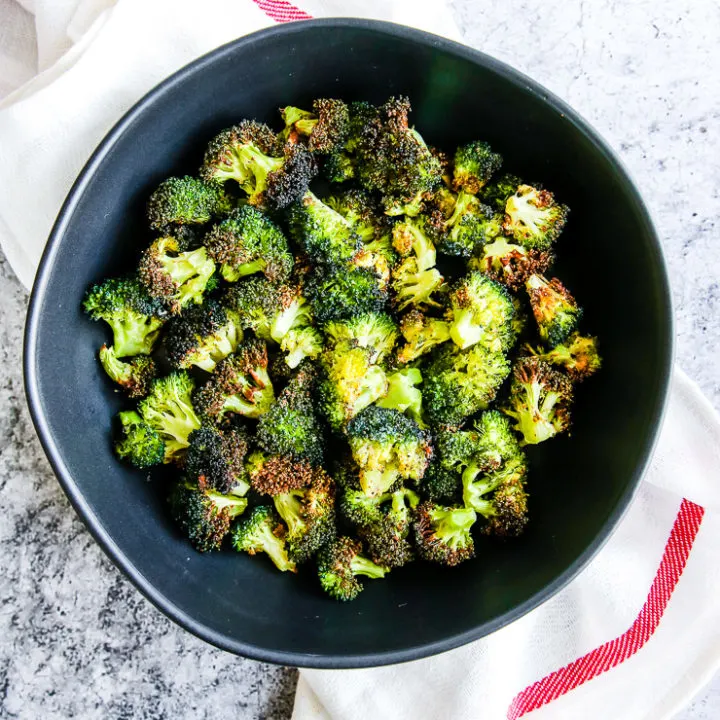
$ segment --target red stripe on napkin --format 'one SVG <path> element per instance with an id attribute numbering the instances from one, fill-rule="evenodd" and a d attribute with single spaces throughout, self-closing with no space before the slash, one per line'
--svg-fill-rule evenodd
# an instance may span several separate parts
<path id="1" fill-rule="evenodd" d="M 252 1 L 272 19 L 277 22 L 287 22 L 311 19 L 313 17 L 285 0 L 254 0 Z"/>
<path id="2" fill-rule="evenodd" d="M 507 720 L 516 720 L 526 714 L 554 700 L 600 674 L 618 665 L 636 653 L 649 639 L 658 626 L 671 596 L 683 572 L 704 514 L 704 508 L 684 498 L 671 532 L 659 567 L 645 603 L 634 623 L 622 636 L 604 644 L 559 670 L 552 673 L 521 691 L 514 699 L 507 713 Z"/>

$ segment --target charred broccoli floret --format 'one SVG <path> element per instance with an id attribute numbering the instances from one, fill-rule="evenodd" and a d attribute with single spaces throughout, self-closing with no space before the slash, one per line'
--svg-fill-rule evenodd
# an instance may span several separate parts
<path id="1" fill-rule="evenodd" d="M 113 330 L 113 351 L 117 358 L 151 353 L 164 322 L 166 314 L 162 305 L 148 295 L 139 281 L 133 278 L 111 278 L 91 287 L 84 298 L 83 307 L 93 320 L 104 320 Z"/>
<path id="2" fill-rule="evenodd" d="M 462 257 L 470 257 L 476 249 L 491 241 L 502 232 L 502 215 L 496 213 L 488 206 L 481 203 L 474 195 L 461 191 L 455 200 L 452 213 L 443 224 L 437 247 L 438 251 L 447 255 Z"/>
<path id="3" fill-rule="evenodd" d="M 173 318 L 168 324 L 164 339 L 168 360 L 173 367 L 179 369 L 195 366 L 211 373 L 219 362 L 234 352 L 243 338 L 242 324 L 238 313 L 228 309 L 220 302 L 210 299 L 203 304 L 191 306 L 179 316 Z"/>
<path id="4" fill-rule="evenodd" d="M 240 521 L 235 527 L 232 534 L 233 545 L 236 550 L 253 555 L 260 553 L 266 553 L 277 568 L 283 572 L 287 571 L 296 572 L 296 564 L 288 557 L 285 539 L 286 531 L 280 519 L 277 515 L 272 506 L 256 506 L 248 517 Z"/>
<path id="5" fill-rule="evenodd" d="M 528 521 L 527 512 L 527 494 L 523 482 L 506 482 L 497 489 L 493 497 L 493 504 L 494 512 L 487 520 L 486 524 L 482 529 L 483 534 L 505 537 L 514 537 L 519 535 L 523 532 Z"/>
<path id="6" fill-rule="evenodd" d="M 347 435 L 353 457 L 360 470 L 359 479 L 363 490 L 370 496 L 380 495 L 388 491 L 399 479 L 421 480 L 432 456 L 432 448 L 428 434 L 421 430 L 415 422 L 398 411 L 372 406 L 357 414 L 347 425 Z"/>
<path id="7" fill-rule="evenodd" d="M 206 152 L 201 172 L 202 178 L 209 182 L 223 183 L 230 179 L 235 180 L 248 195 L 250 204 L 262 207 L 266 205 L 275 208 L 287 207 L 304 194 L 317 171 L 317 167 L 313 157 L 303 145 L 287 143 L 280 149 L 276 135 L 265 125 L 252 121 L 243 121 L 238 125 L 222 132 L 212 140 Z"/>
<path id="8" fill-rule="evenodd" d="M 474 271 L 460 280 L 449 295 L 452 320 L 450 324 L 450 336 L 457 346 L 462 349 L 478 344 L 490 352 L 497 352 L 507 350 L 515 340 L 511 324 L 514 313 L 514 308 L 511 297 L 504 286 L 492 280 L 482 273 Z"/>
<path id="9" fill-rule="evenodd" d="M 371 362 L 376 363 L 383 361 L 392 351 L 398 336 L 398 329 L 392 318 L 385 313 L 375 312 L 369 312 L 356 315 L 347 319 L 330 321 L 324 325 L 323 330 L 331 347 L 345 346 L 367 348 L 372 351 Z"/>
<path id="10" fill-rule="evenodd" d="M 514 369 L 509 402 L 504 412 L 515 420 L 515 429 L 523 435 L 522 444 L 537 444 L 568 430 L 570 426 L 570 408 L 573 397 L 572 385 L 567 376 L 555 370 L 546 362 L 534 357 L 519 359 Z"/>
<path id="11" fill-rule="evenodd" d="M 602 361 L 598 351 L 596 338 L 580 336 L 578 333 L 574 333 L 563 343 L 557 345 L 547 352 L 527 346 L 529 351 L 540 359 L 550 363 L 564 368 L 574 381 L 581 381 L 593 374 L 601 367 Z"/>
<path id="12" fill-rule="evenodd" d="M 205 489 L 186 481 L 177 484 L 170 496 L 170 506 L 172 517 L 197 551 L 206 552 L 220 549 L 222 542 L 230 531 L 231 522 L 245 511 L 248 502 L 246 498 L 230 494 L 225 494 L 209 489 Z"/>
<path id="13" fill-rule="evenodd" d="M 121 386 L 130 398 L 144 397 L 149 391 L 152 381 L 156 375 L 156 367 L 154 361 L 148 355 L 138 355 L 125 362 L 118 358 L 113 347 L 109 347 L 104 344 L 99 351 L 99 357 L 103 368 L 112 381 Z"/>
<path id="14" fill-rule="evenodd" d="M 145 469 L 163 462 L 165 454 L 165 444 L 159 433 L 147 423 L 143 419 L 136 411 L 123 411 L 118 414 L 122 434 L 115 444 L 115 452 L 120 459 L 125 460 L 139 469 Z"/>
<path id="15" fill-rule="evenodd" d="M 462 501 L 462 489 L 461 474 L 454 470 L 448 468 L 437 462 L 433 462 L 428 469 L 422 483 L 422 489 L 425 495 L 432 501 L 436 503 L 458 503 Z"/>
<path id="16" fill-rule="evenodd" d="M 551 347 L 564 343 L 577 328 L 582 312 L 573 297 L 564 285 L 556 277 L 549 281 L 539 275 L 531 275 L 525 283 L 534 317 L 537 322 L 540 338 Z"/>
<path id="17" fill-rule="evenodd" d="M 543 250 L 530 250 L 520 245 L 509 243 L 507 238 L 499 237 L 494 241 L 484 246 L 479 254 L 470 259 L 468 266 L 471 270 L 478 270 L 515 291 L 522 287 L 530 276 L 534 274 L 541 274 L 547 270 L 554 261 L 554 256 L 551 251 Z"/>
<path id="18" fill-rule="evenodd" d="M 387 375 L 388 389 L 387 394 L 375 403 L 380 408 L 393 409 L 406 414 L 416 422 L 420 428 L 425 426 L 422 414 L 422 391 L 416 386 L 421 385 L 423 378 L 420 368 L 403 368 Z"/>
<path id="19" fill-rule="evenodd" d="M 505 174 L 484 186 L 480 194 L 482 201 L 504 216 L 506 207 L 507 201 L 517 190 L 519 186 L 523 184 L 519 177 L 509 174 Z"/>
<path id="20" fill-rule="evenodd" d="M 490 178 L 500 167 L 502 163 L 502 157 L 498 154 L 493 152 L 488 143 L 480 141 L 475 141 L 457 148 L 454 159 L 453 184 L 456 191 L 461 189 L 475 196 L 486 185 Z"/>
<path id="21" fill-rule="evenodd" d="M 553 196 L 549 191 L 537 189 L 528 185 L 520 185 L 514 194 L 508 198 L 505 209 L 505 221 L 503 226 L 504 232 L 514 238 L 516 242 L 529 249 L 548 250 L 562 230 L 566 222 L 569 209 L 565 206 L 556 203 Z"/>
<path id="22" fill-rule="evenodd" d="M 250 205 L 245 205 L 214 226 L 205 238 L 204 242 L 208 253 L 220 266 L 220 273 L 225 280 L 235 282 L 245 276 L 262 272 L 271 282 L 282 282 L 288 278 L 293 268 L 293 258 L 289 250 L 287 241 L 281 230 L 265 215 Z"/>
<path id="23" fill-rule="evenodd" d="M 327 544 L 317 556 L 319 581 L 324 591 L 337 600 L 348 601 L 355 599 L 363 589 L 362 583 L 356 578 L 361 575 L 373 578 L 383 578 L 388 570 L 374 563 L 362 554 L 362 546 L 359 542 L 348 537 L 340 537 Z"/>
<path id="24" fill-rule="evenodd" d="M 197 484 L 200 489 L 213 489 L 223 493 L 231 492 L 236 495 L 245 495 L 250 486 L 244 476 L 244 463 L 249 444 L 249 438 L 246 432 L 241 429 L 231 426 L 224 429 L 220 429 L 206 423 L 190 434 L 188 438 L 189 444 L 185 459 L 185 470 L 188 478 Z"/>
<path id="25" fill-rule="evenodd" d="M 431 421 L 437 424 L 460 425 L 465 419 L 479 410 L 485 409 L 494 398 L 498 389 L 510 372 L 510 365 L 502 353 L 488 351 L 479 344 L 462 351 L 447 346 L 440 349 L 436 357 L 427 368 L 423 385 L 423 402 L 425 411 Z"/>
<path id="26" fill-rule="evenodd" d="M 215 264 L 203 246 L 194 250 L 183 250 L 182 244 L 175 237 L 164 237 L 156 240 L 142 253 L 138 272 L 141 281 L 150 295 L 165 303 L 171 313 L 176 314 L 180 313 L 184 307 L 191 303 L 201 303 L 209 283 L 215 272 Z"/>
<path id="27" fill-rule="evenodd" d="M 450 566 L 454 566 L 474 556 L 474 542 L 470 532 L 472 526 L 478 517 L 473 509 L 461 507 L 446 507 L 427 501 L 420 504 L 417 509 L 417 519 L 414 524 L 415 543 L 420 557 L 426 560 Z"/>
<path id="28" fill-rule="evenodd" d="M 267 369 L 267 348 L 263 341 L 253 338 L 248 338 L 239 345 L 236 353 L 219 362 L 213 375 L 195 394 L 193 399 L 198 412 L 212 421 L 221 421 L 227 413 L 234 413 L 251 418 L 257 418 L 268 411 L 274 402 L 274 391 Z"/>
<path id="29" fill-rule="evenodd" d="M 306 141 L 308 149 L 312 152 L 320 154 L 328 154 L 341 149 L 349 130 L 349 115 L 348 106 L 343 101 L 335 99 L 316 99 L 313 103 L 313 108 L 312 112 L 289 106 L 282 109 L 281 114 L 285 123 L 285 135 L 292 140 L 298 136 L 302 137 Z"/>
<path id="30" fill-rule="evenodd" d="M 341 215 L 348 222 L 364 244 L 369 243 L 374 239 L 386 234 L 390 229 L 389 221 L 382 215 L 381 211 L 370 194 L 362 190 L 352 188 L 332 195 L 325 200 L 326 204 Z"/>
<path id="31" fill-rule="evenodd" d="M 225 214 L 231 210 L 233 204 L 221 188 L 190 176 L 180 177 L 171 177 L 162 182 L 149 198 L 147 209 L 147 214 L 151 227 L 156 230 L 163 230 L 171 225 L 203 224 L 208 222 L 214 217 Z"/>
<path id="32" fill-rule="evenodd" d="M 450 339 L 450 325 L 443 320 L 429 317 L 418 310 L 410 310 L 400 320 L 400 331 L 406 342 L 397 353 L 397 360 L 401 363 L 408 363 L 429 352 L 436 346 Z"/>

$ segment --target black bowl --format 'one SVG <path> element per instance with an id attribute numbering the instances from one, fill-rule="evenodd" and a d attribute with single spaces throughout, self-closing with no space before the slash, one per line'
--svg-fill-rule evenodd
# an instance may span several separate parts
<path id="1" fill-rule="evenodd" d="M 68 497 L 106 553 L 156 606 L 186 629 L 226 650 L 261 660 L 293 665 L 336 668 L 379 665 L 420 658 L 470 642 L 510 623 L 556 593 L 590 560 L 620 520 L 647 465 L 664 406 L 672 354 L 670 297 L 662 255 L 651 221 L 635 188 L 612 151 L 576 113 L 537 84 L 494 59 L 450 41 L 396 25 L 360 20 L 319 20 L 273 27 L 226 45 L 182 69 L 143 98 L 109 133 L 76 181 L 54 227 L 36 279 L 28 315 L 25 352 L 26 391 L 35 425 L 48 457 Z M 276 572 L 266 558 L 241 556 L 231 551 L 207 555 L 196 554 L 168 522 L 165 504 L 153 482 L 115 461 L 110 446 L 111 418 L 122 405 L 96 361 L 97 348 L 107 339 L 106 327 L 85 318 L 79 306 L 86 287 L 104 276 L 132 266 L 147 235 L 142 217 L 148 193 L 167 175 L 196 171 L 205 143 L 219 130 L 247 116 L 277 124 L 276 108 L 286 104 L 305 106 L 317 95 L 380 101 L 400 92 L 413 99 L 413 119 L 429 142 L 447 149 L 474 138 L 486 139 L 505 157 L 506 168 L 552 189 L 572 210 L 569 226 L 559 242 L 557 272 L 585 306 L 585 327 L 600 337 L 604 370 L 580 389 L 572 435 L 530 450 L 531 522 L 524 537 L 510 543 L 480 542 L 476 559 L 452 570 L 418 563 L 391 574 L 387 581 L 366 583 L 366 591 L 352 604 L 337 604 L 321 594 L 310 569 L 295 576 Z"/>

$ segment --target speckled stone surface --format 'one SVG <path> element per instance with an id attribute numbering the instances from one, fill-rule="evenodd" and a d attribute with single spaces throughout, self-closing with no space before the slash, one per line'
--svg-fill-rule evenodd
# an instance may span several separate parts
<path id="1" fill-rule="evenodd" d="M 64 718 L 101 719 L 200 718 L 289 719 L 295 680 L 294 671 L 243 660 L 213 649 L 173 625 L 136 592 L 99 550 L 64 498 L 37 443 L 24 402 L 20 361 L 26 296 L 4 260 L 0 259 L 0 610 L 0 718 Z M 715 0 L 636 0 L 629 2 L 568 0 L 554 5 L 541 0 L 454 0 L 452 9 L 470 44 L 516 66 L 568 101 L 608 139 L 629 167 L 653 213 L 666 252 L 676 304 L 678 361 L 720 408 L 720 363 L 714 362 L 720 337 L 720 247 L 714 229 L 720 218 L 720 60 L 720 7 Z M 716 678 L 676 720 L 703 720 L 720 717 L 720 678 Z"/>

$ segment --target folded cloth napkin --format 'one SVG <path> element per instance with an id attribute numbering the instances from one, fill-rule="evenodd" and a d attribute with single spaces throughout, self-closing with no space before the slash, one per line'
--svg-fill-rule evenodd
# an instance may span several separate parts
<path id="1" fill-rule="evenodd" d="M 717 667 L 720 657 L 719 591 L 720 579 L 715 549 L 720 541 L 718 471 L 720 464 L 720 421 L 694 385 L 679 370 L 674 376 L 667 418 L 652 466 L 623 522 L 596 558 L 566 589 L 536 610 L 488 638 L 437 657 L 393 667 L 352 671 L 301 671 L 293 720 L 375 718 L 414 719 L 519 718 L 531 712 L 535 718 L 661 719 L 681 707 Z M 22 67 L 35 62 L 41 72 L 0 102 L 0 244 L 22 282 L 29 288 L 53 220 L 74 178 L 98 142 L 125 110 L 162 78 L 199 55 L 235 37 L 278 22 L 326 16 L 362 16 L 401 22 L 456 39 L 460 36 L 442 2 L 422 0 L 222 0 L 197 3 L 191 0 L 22 0 L 23 8 L 35 14 L 38 50 Z M 25 28 L 28 18 L 19 16 L 18 27 Z"/>

